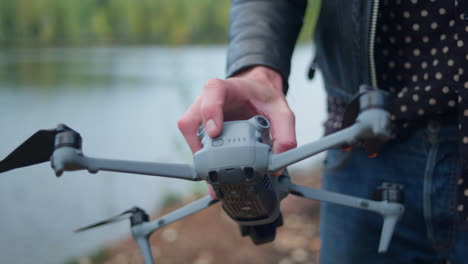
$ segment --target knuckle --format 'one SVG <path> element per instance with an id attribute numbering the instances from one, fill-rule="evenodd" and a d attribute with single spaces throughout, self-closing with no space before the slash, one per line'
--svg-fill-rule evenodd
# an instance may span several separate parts
<path id="1" fill-rule="evenodd" d="M 177 121 L 177 125 L 179 129 L 182 133 L 186 133 L 189 129 L 191 124 L 190 120 L 192 120 L 185 115 L 184 115 Z"/>
<path id="2" fill-rule="evenodd" d="M 216 113 L 220 111 L 222 111 L 223 106 L 223 102 L 222 99 L 213 98 L 213 100 L 203 100 L 203 101 L 200 105 L 200 111 L 201 115 L 205 118 L 216 116 Z"/>
<path id="3" fill-rule="evenodd" d="M 293 121 L 294 123 L 296 118 L 294 112 L 292 112 L 292 111 L 288 106 L 287 111 L 285 111 L 285 114 L 286 118 L 287 118 L 292 121 Z"/>
<path id="4" fill-rule="evenodd" d="M 184 118 L 182 117 L 180 118 L 179 118 L 177 122 L 177 126 L 180 131 L 184 131 L 186 127 L 186 122 Z"/>
<path id="5" fill-rule="evenodd" d="M 206 81 L 204 87 L 205 90 L 216 88 L 216 89 L 223 88 L 225 86 L 225 82 L 227 81 L 221 79 L 215 78 L 213 78 Z"/>
<path id="6" fill-rule="evenodd" d="M 216 104 L 215 104 L 212 102 L 206 102 L 202 104 L 201 103 L 200 109 L 200 113 L 201 111 L 202 116 L 206 117 L 207 116 L 211 116 L 211 115 L 215 110 L 216 112 Z"/>
<path id="7" fill-rule="evenodd" d="M 197 117 L 198 110 L 200 106 L 201 97 L 197 96 L 194 101 L 194 102 L 190 108 L 178 119 L 177 124 L 177 125 L 179 129 L 183 134 L 190 133 L 192 128 L 197 125 L 195 120 L 199 120 L 198 115 Z"/>

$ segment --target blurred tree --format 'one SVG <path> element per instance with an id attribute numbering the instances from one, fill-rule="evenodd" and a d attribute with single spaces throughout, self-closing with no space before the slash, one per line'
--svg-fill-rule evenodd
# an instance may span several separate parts
<path id="1" fill-rule="evenodd" d="M 229 0 L 123 0 L 2 0 L 0 4 L 0 45 L 5 46 L 17 45 L 28 46 L 52 45 L 113 44 L 157 44 L 172 45 L 222 43 L 227 43 L 227 31 L 229 23 Z M 316 8 L 309 8 L 305 22 L 304 32 L 299 39 L 303 40 L 310 39 L 310 33 L 313 29 L 318 12 L 319 0 L 311 0 L 310 5 Z"/>

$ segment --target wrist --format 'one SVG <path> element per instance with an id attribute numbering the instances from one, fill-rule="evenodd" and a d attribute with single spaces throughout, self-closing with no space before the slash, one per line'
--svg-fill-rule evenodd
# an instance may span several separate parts
<path id="1" fill-rule="evenodd" d="M 257 81 L 261 82 L 279 92 L 283 93 L 283 84 L 284 84 L 282 76 L 276 71 L 270 68 L 263 66 L 253 66 L 244 69 L 233 76 L 234 77 L 239 77 L 253 79 Z"/>

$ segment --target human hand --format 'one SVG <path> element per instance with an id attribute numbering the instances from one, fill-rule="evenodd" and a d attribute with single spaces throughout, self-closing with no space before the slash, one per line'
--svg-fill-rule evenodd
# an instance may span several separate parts
<path id="1" fill-rule="evenodd" d="M 239 73 L 235 76 L 226 80 L 216 79 L 211 79 L 207 81 L 201 95 L 197 97 L 192 105 L 178 121 L 178 126 L 193 153 L 201 149 L 201 144 L 199 138 L 195 135 L 199 127 L 203 122 L 207 134 L 211 137 L 216 137 L 222 132 L 222 126 L 224 121 L 247 119 L 255 115 L 262 115 L 269 119 L 270 123 L 270 131 L 273 143 L 272 149 L 274 153 L 281 153 L 297 146 L 295 131 L 295 117 L 288 104 L 282 90 L 283 82 L 280 74 L 269 68 L 261 66 L 256 66 L 247 69 Z M 212 188 L 210 188 L 210 194 L 215 197 Z"/>

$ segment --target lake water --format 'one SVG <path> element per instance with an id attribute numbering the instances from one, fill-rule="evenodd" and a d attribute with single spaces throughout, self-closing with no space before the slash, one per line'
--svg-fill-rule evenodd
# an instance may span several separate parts
<path id="1" fill-rule="evenodd" d="M 223 78 L 226 46 L 192 47 L 175 48 L 146 46 L 142 47 L 105 47 L 26 49 L 0 49 L 0 160 L 4 157 L 38 129 L 53 128 L 59 123 L 64 123 L 78 131 L 83 137 L 83 150 L 86 155 L 129 160 L 176 162 L 191 162 L 191 154 L 176 126 L 177 120 L 200 92 L 206 79 L 215 77 Z M 166 195 L 174 193 L 181 196 L 197 188 L 204 188 L 204 184 L 137 175 L 103 172 L 93 175 L 83 172 L 64 173 L 62 177 L 56 178 L 48 163 L 37 165 L 0 174 L 0 263 L 61 263 L 70 258 L 91 252 L 114 240 L 129 235 L 129 224 L 125 222 L 79 234 L 72 233 L 76 228 L 116 214 L 136 205 L 155 213 Z M 296 114 L 298 145 L 320 138 L 325 112 L 325 102 L 320 73 L 313 81 L 306 81 L 305 74 L 313 52 L 311 46 L 301 46 L 294 54 L 288 101 Z M 311 166 L 319 160 L 316 158 L 293 167 L 297 169 Z"/>

